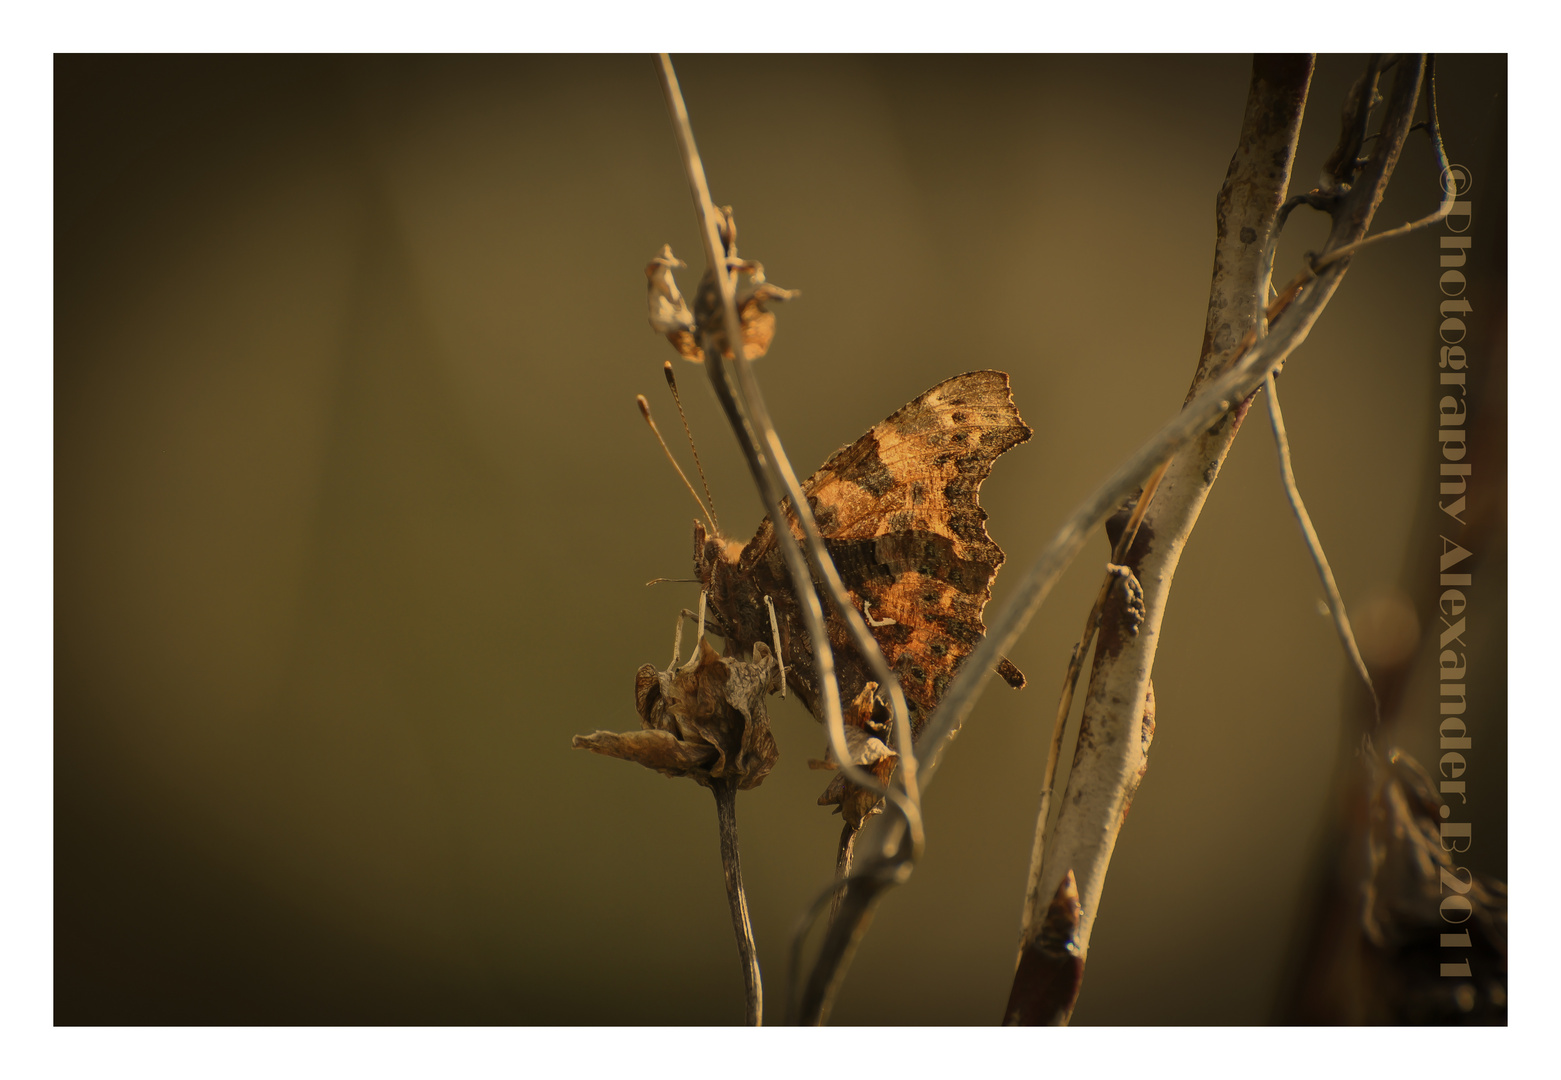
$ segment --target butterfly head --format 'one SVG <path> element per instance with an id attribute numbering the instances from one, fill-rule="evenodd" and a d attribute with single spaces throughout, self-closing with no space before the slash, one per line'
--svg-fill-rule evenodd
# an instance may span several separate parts
<path id="1" fill-rule="evenodd" d="M 715 586 L 716 565 L 723 563 L 735 567 L 743 550 L 743 544 L 728 540 L 718 532 L 707 532 L 704 523 L 696 521 L 694 525 L 694 562 L 696 574 L 703 588 L 712 590 Z"/>

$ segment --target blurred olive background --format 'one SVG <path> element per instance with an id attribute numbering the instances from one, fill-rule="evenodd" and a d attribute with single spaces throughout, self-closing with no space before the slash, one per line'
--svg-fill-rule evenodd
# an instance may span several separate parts
<path id="1" fill-rule="evenodd" d="M 741 983 L 720 874 L 712 798 L 697 785 L 570 749 L 572 733 L 634 729 L 633 671 L 669 659 L 675 612 L 698 599 L 692 586 L 645 581 L 690 575 L 692 504 L 636 414 L 640 391 L 676 433 L 659 368 L 674 352 L 646 326 L 642 265 L 667 241 L 699 272 L 701 247 L 651 60 L 645 57 L 81 57 L 56 59 L 56 1022 L 723 1024 L 742 1020 Z M 1069 509 L 1182 401 L 1202 339 L 1217 195 L 1243 115 L 1251 59 L 1232 57 L 678 57 L 677 64 L 717 201 L 736 205 L 743 251 L 803 298 L 787 306 L 760 377 L 799 473 L 932 384 L 966 369 L 1002 367 L 1035 438 L 1000 460 L 981 497 L 1008 558 L 999 597 Z M 1282 490 L 1261 410 L 1238 441 L 1182 563 L 1155 672 L 1159 722 L 1149 772 L 1115 855 L 1076 1023 L 1260 1023 L 1276 1018 L 1325 834 L 1349 680 Z M 1102 538 L 1060 585 L 1014 655 L 1030 688 L 991 685 L 927 799 L 929 851 L 911 883 L 886 902 L 839 999 L 836 1023 L 992 1024 L 1006 1001 L 1048 730 L 1060 678 L 1107 553 Z M 1435 231 L 1365 252 L 1283 379 L 1296 470 L 1348 602 L 1381 602 L 1435 546 Z M 782 761 L 738 806 L 750 903 L 776 1021 L 791 928 L 831 872 L 838 821 L 817 805 L 822 733 L 794 700 L 770 702 Z M 1493 210 L 1505 185 L 1505 57 L 1450 57 L 1438 66 L 1448 152 L 1475 176 L 1476 304 L 1505 297 Z M 1504 555 L 1489 551 L 1471 688 L 1481 720 L 1469 779 L 1478 868 L 1505 875 Z M 763 512 L 700 371 L 681 365 L 684 392 L 726 532 L 746 540 Z M 1320 58 L 1293 185 L 1310 188 L 1337 134 L 1338 108 L 1361 59 Z M 1441 194 L 1427 140 L 1413 137 L 1378 222 L 1385 227 L 1429 212 Z M 1301 210 L 1278 255 L 1284 279 L 1324 230 Z"/>

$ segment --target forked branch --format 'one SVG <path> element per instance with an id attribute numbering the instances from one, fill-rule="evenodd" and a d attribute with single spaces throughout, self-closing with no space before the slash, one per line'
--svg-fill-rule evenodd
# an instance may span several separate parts
<path id="1" fill-rule="evenodd" d="M 1037 841 L 1013 1001 L 1055 999 L 1055 987 L 1023 984 L 1028 972 L 1045 974 L 1041 966 L 1024 962 L 1028 951 L 1039 947 L 1045 912 L 1064 877 L 1076 881 L 1080 910 L 1074 945 L 1084 960 L 1117 835 L 1146 762 L 1145 708 L 1165 604 L 1180 556 L 1257 386 L 1269 378 L 1336 289 L 1378 206 L 1411 125 L 1425 66 L 1424 57 L 1401 57 L 1389 66 L 1374 60 L 1346 105 L 1342 140 L 1328 171 L 1337 185 L 1306 200 L 1330 212 L 1334 223 L 1326 248 L 1280 295 L 1271 330 L 1262 310 L 1288 168 L 1276 178 L 1270 162 L 1243 158 L 1249 148 L 1280 135 L 1287 161 L 1292 156 L 1311 65 L 1259 60 L 1240 145 L 1220 201 L 1222 224 L 1204 353 L 1189 396 L 1196 402 L 1233 373 L 1261 368 L 1255 381 L 1244 377 L 1238 405 L 1176 455 L 1146 516 L 1139 543 L 1126 559 L 1142 586 L 1145 611 L 1138 625 L 1109 636 L 1103 628 L 1084 710 L 1078 747 L 1056 824 L 1048 836 L 1044 819 L 1037 822 Z M 1378 72 L 1391 65 L 1395 77 L 1379 134 L 1364 161 L 1356 157 L 1376 93 Z M 1065 1023 L 1072 1009 L 1029 1012 L 1010 1008 L 1010 1023 Z M 1248 201 L 1238 234 L 1229 215 L 1236 201 L 1255 191 L 1262 197 Z M 1226 343 L 1238 334 L 1243 338 L 1232 352 Z M 1289 117 L 1285 124 L 1272 123 L 1279 112 Z"/>
<path id="2" fill-rule="evenodd" d="M 1226 242 L 1240 245 L 1239 257 L 1216 263 L 1215 292 L 1227 301 L 1224 320 L 1211 318 L 1199 370 L 1184 407 L 1071 513 L 990 618 L 990 631 L 965 662 L 923 730 L 919 759 L 912 751 L 905 703 L 861 614 L 849 603 L 768 416 L 748 361 L 726 249 L 670 61 L 663 55 L 659 67 L 705 239 L 711 321 L 701 324 L 706 367 L 775 523 L 786 520 L 786 498 L 809 545 L 806 555 L 787 527 L 774 529 L 800 604 L 820 681 L 820 704 L 832 747 L 842 768 L 865 789 L 883 791 L 870 775 L 852 768 L 845 745 L 840 700 L 809 557 L 860 652 L 873 664 L 892 700 L 901 763 L 900 784 L 884 793 L 898 813 L 885 822 L 883 844 L 860 856 L 839 897 L 839 910 L 788 1017 L 807 1023 L 822 1022 L 883 893 L 906 878 L 922 846 L 919 799 L 1000 658 L 1009 652 L 1062 573 L 1098 527 L 1158 471 L 1164 474 L 1159 497 L 1144 511 L 1137 542 L 1127 539 L 1122 559 L 1142 586 L 1147 611 L 1135 633 L 1118 633 L 1109 656 L 1099 648 L 1085 717 L 1115 727 L 1139 749 L 1137 757 L 1092 763 L 1081 749 L 1069 782 L 1094 783 L 1093 796 L 1065 814 L 1032 879 L 1027 908 L 1034 912 L 1023 948 L 1040 943 L 1070 961 L 1048 965 L 1072 979 L 1071 987 L 1045 986 L 1049 1022 L 1065 1022 L 1072 1008 L 1110 854 L 1131 793 L 1144 770 L 1142 751 L 1153 722 L 1149 674 L 1169 583 L 1181 550 L 1252 396 L 1303 341 L 1338 287 L 1381 199 L 1411 124 L 1425 59 L 1402 56 L 1389 66 L 1374 62 L 1346 109 L 1346 144 L 1363 131 L 1382 68 L 1397 69 L 1382 128 L 1365 160 L 1357 158 L 1358 144 L 1339 154 L 1338 187 L 1307 200 L 1332 214 L 1334 225 L 1323 253 L 1294 278 L 1262 319 L 1274 234 L 1311 70 L 1310 57 L 1259 60 L 1234 177 L 1243 152 L 1257 169 L 1260 155 L 1282 149 L 1285 174 L 1222 196 Z M 834 887 L 813 905 L 807 923 L 830 902 Z M 1038 1022 L 1022 1010 L 1010 1010 L 1010 1022 Z"/>

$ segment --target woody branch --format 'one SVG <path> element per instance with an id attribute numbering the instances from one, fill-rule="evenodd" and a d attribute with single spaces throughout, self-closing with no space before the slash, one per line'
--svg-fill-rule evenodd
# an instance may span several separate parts
<path id="1" fill-rule="evenodd" d="M 1175 455 L 1125 560 L 1142 586 L 1142 622 L 1132 627 L 1120 601 L 1107 604 L 1103 617 L 1072 770 L 1049 838 L 1044 817 L 1038 823 L 1017 968 L 1006 1020 L 1012 1024 L 1066 1023 L 1073 1007 L 1116 838 L 1145 769 L 1154 720 L 1150 678 L 1166 604 L 1179 559 L 1252 399 L 1248 396 Z M 1188 399 L 1194 398 L 1229 366 L 1221 359 L 1241 338 L 1260 339 L 1270 268 L 1267 256 L 1278 223 L 1311 71 L 1311 58 L 1261 58 L 1256 62 L 1241 138 L 1218 203 L 1219 231 L 1204 345 Z M 1412 121 L 1425 64 L 1424 57 L 1400 57 L 1379 139 L 1355 178 L 1356 155 L 1380 74 L 1375 60 L 1347 102 L 1340 150 L 1329 163 L 1335 183 L 1314 204 L 1329 211 L 1334 222 L 1324 254 L 1315 263 L 1322 275 L 1307 290 L 1318 311 L 1349 266 L 1348 248 L 1362 240 L 1381 199 Z M 1059 907 L 1073 913 L 1059 941 Z M 1300 313 L 1281 315 L 1278 330 Z"/>
<path id="2" fill-rule="evenodd" d="M 1246 340 L 1216 357 L 1192 399 L 1134 452 L 1070 514 L 1016 582 L 1014 590 L 989 618 L 987 635 L 967 659 L 924 730 L 918 754 L 922 792 L 932 784 L 944 754 L 976 703 L 994 664 L 1014 646 L 1072 560 L 1112 513 L 1180 450 L 1200 439 L 1236 406 L 1242 405 L 1306 338 L 1339 285 L 1351 259 L 1344 249 L 1360 241 L 1380 200 L 1410 125 L 1424 58 L 1402 63 L 1381 135 L 1347 195 L 1332 206 L 1334 224 L 1325 255 L 1291 281 L 1281 295 L 1283 317 L 1271 306 L 1269 333 L 1249 344 Z M 843 910 L 830 935 L 837 947 L 819 956 L 813 978 L 837 983 L 852 946 L 895 870 L 893 856 L 878 856 L 863 862 L 851 879 L 863 883 L 862 902 Z M 902 823 L 890 822 L 885 850 L 890 850 Z M 1120 823 L 1118 814 L 1103 827 L 1113 838 Z M 1120 779 L 1126 785 L 1136 773 Z"/>

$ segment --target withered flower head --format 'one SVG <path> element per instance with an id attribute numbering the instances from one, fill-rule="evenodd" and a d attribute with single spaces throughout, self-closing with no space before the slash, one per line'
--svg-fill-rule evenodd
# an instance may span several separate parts
<path id="1" fill-rule="evenodd" d="M 653 329 L 667 338 L 684 358 L 696 362 L 702 362 L 703 354 L 694 337 L 695 322 L 673 274 L 674 268 L 685 268 L 686 264 L 674 256 L 669 244 L 664 244 L 660 252 L 646 267 L 649 320 Z"/>
<path id="2" fill-rule="evenodd" d="M 695 310 L 691 313 L 674 279 L 672 269 L 686 266 L 672 254 L 670 246 L 664 244 L 659 254 L 647 266 L 649 317 L 653 329 L 667 338 L 680 355 L 693 362 L 704 362 L 705 356 L 697 335 L 709 335 L 722 342 L 726 341 L 718 287 L 712 273 L 707 270 L 696 291 Z M 784 289 L 767 282 L 762 264 L 736 256 L 736 228 L 730 207 L 722 207 L 723 221 L 718 225 L 729 270 L 737 276 L 735 299 L 749 359 L 756 359 L 766 354 L 775 334 L 776 319 L 767 304 L 797 298 L 801 291 Z"/>
<path id="3" fill-rule="evenodd" d="M 740 790 L 757 787 L 778 760 L 778 751 L 770 731 L 764 698 L 779 688 L 779 666 L 769 648 L 762 643 L 755 644 L 751 661 L 717 655 L 706 640 L 700 639 L 695 663 L 660 671 L 647 663 L 636 672 L 635 693 L 643 730 L 624 733 L 600 732 L 572 738 L 572 746 L 639 763 L 671 777 L 687 776 L 710 788 L 712 779 L 735 779 Z"/>
<path id="4" fill-rule="evenodd" d="M 869 681 L 852 701 L 843 708 L 845 742 L 853 763 L 869 771 L 886 787 L 897 762 L 897 752 L 887 745 L 888 709 L 876 699 L 878 683 Z M 842 774 L 835 776 L 818 800 L 818 805 L 835 805 L 845 821 L 858 830 L 869 816 L 882 811 L 881 797 L 854 784 Z M 832 747 L 827 745 L 825 760 L 809 760 L 811 768 L 832 770 L 838 767 Z"/>

